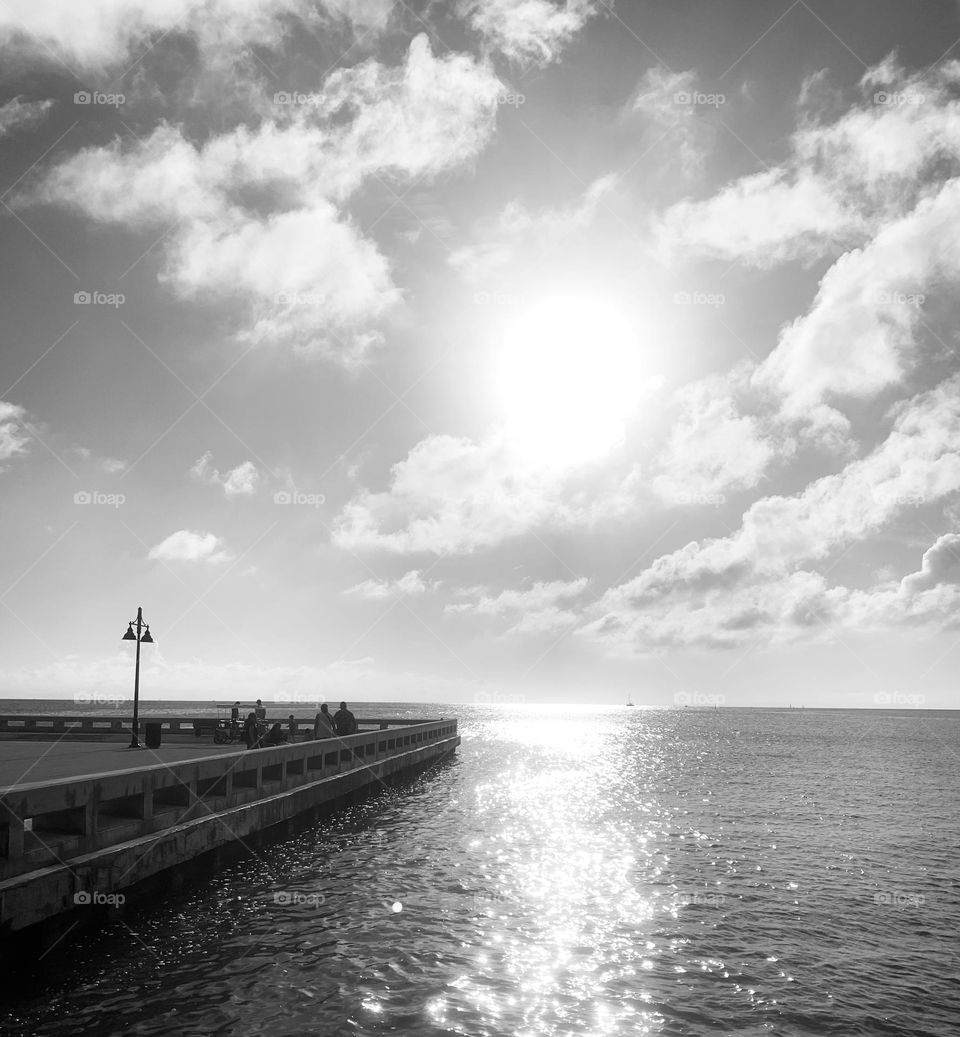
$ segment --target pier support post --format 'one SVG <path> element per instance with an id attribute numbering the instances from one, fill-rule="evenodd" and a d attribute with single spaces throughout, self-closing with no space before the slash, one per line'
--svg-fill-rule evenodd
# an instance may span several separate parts
<path id="1" fill-rule="evenodd" d="M 24 852 L 24 822 L 22 818 L 16 816 L 8 811 L 5 821 L 6 837 L 5 857 L 9 860 L 14 860 L 22 857 Z"/>

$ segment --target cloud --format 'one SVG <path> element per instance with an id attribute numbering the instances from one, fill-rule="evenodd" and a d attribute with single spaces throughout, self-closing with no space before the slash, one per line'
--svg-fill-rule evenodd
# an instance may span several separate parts
<path id="1" fill-rule="evenodd" d="M 661 155 L 660 146 L 666 140 L 679 161 L 681 171 L 688 176 L 699 173 L 716 134 L 709 120 L 702 117 L 702 105 L 693 103 L 699 98 L 707 99 L 708 95 L 697 88 L 697 74 L 692 70 L 673 73 L 654 65 L 643 75 L 630 105 L 630 111 L 641 113 L 652 125 L 656 135 L 651 144 Z M 711 99 L 719 99 L 722 95 L 713 92 Z"/>
<path id="2" fill-rule="evenodd" d="M 132 145 L 118 140 L 104 147 L 86 148 L 57 164 L 17 202 L 57 204 L 77 211 L 96 221 L 124 225 L 134 230 L 164 228 L 162 280 L 178 297 L 221 304 L 241 324 L 237 331 L 242 340 L 280 342 L 352 363 L 381 340 L 375 324 L 402 299 L 386 258 L 342 208 L 369 177 L 427 179 L 466 163 L 481 150 L 494 130 L 499 82 L 492 72 L 465 55 L 434 56 L 425 35 L 414 38 L 401 65 L 389 68 L 373 60 L 331 73 L 309 104 L 277 104 L 274 112 L 253 129 L 243 125 L 195 144 L 178 128 L 165 124 Z"/>
<path id="3" fill-rule="evenodd" d="M 754 373 L 755 384 L 784 396 L 786 413 L 799 416 L 830 395 L 867 398 L 900 383 L 913 366 L 917 348 L 916 332 L 922 323 L 922 308 L 932 282 L 960 274 L 960 255 L 953 245 L 960 222 L 960 178 L 945 185 L 938 193 L 920 202 L 912 212 L 881 229 L 870 243 L 841 257 L 824 276 L 810 312 L 783 329 L 776 347 Z"/>
<path id="4" fill-rule="evenodd" d="M 559 486 L 548 476 L 540 476 L 531 465 L 521 465 L 502 441 L 494 437 L 480 443 L 447 435 L 433 435 L 418 443 L 404 460 L 393 466 L 389 491 L 375 493 L 364 489 L 340 512 L 332 542 L 347 549 L 378 549 L 401 553 L 429 552 L 433 553 L 470 552 L 524 532 L 549 516 L 558 508 Z"/>
<path id="5" fill-rule="evenodd" d="M 511 263 L 521 248 L 542 252 L 555 247 L 572 234 L 589 226 L 594 220 L 604 200 L 618 185 L 618 176 L 611 174 L 594 179 L 574 205 L 531 212 L 519 201 L 511 201 L 492 224 L 476 228 L 479 242 L 453 250 L 448 261 L 470 283 L 482 282 L 497 274 Z"/>
<path id="6" fill-rule="evenodd" d="M 960 251 L 954 246 L 960 222 L 960 97 L 960 62 L 946 62 L 928 73 L 910 75 L 889 58 L 863 75 L 860 99 L 832 118 L 805 111 L 791 139 L 791 156 L 777 168 L 738 179 L 703 201 L 683 201 L 669 208 L 655 228 L 664 257 L 708 256 L 766 268 L 792 260 L 832 260 L 808 311 L 783 327 L 774 348 L 752 373 L 753 386 L 778 404 L 781 417 L 832 448 L 850 449 L 850 425 L 840 406 L 901 387 L 918 367 L 929 306 L 949 299 L 945 289 L 960 273 Z M 804 91 L 805 105 L 817 91 Z"/>
<path id="7" fill-rule="evenodd" d="M 789 614 L 806 615 L 822 621 L 842 614 L 864 620 L 905 613 L 895 583 L 881 588 L 876 595 L 828 587 L 819 575 L 799 568 L 867 539 L 914 509 L 942 500 L 960 491 L 960 378 L 958 374 L 896 409 L 890 434 L 871 454 L 847 464 L 840 472 L 815 479 L 795 496 L 769 496 L 756 501 L 745 511 L 740 528 L 729 536 L 695 541 L 658 559 L 642 573 L 623 584 L 608 589 L 595 607 L 584 636 L 621 643 L 705 643 L 714 646 L 741 642 L 744 631 L 758 624 L 763 614 L 774 628 Z M 950 541 L 937 544 L 920 573 L 907 578 L 902 589 L 910 592 L 931 587 L 946 565 Z M 911 611 L 912 618 L 937 612 L 930 597 Z"/>
<path id="8" fill-rule="evenodd" d="M 25 453 L 30 439 L 26 423 L 26 412 L 23 407 L 6 401 L 0 401 L 0 472 L 5 469 L 2 463 L 13 457 Z"/>
<path id="9" fill-rule="evenodd" d="M 208 451 L 197 460 L 190 470 L 191 476 L 209 484 L 220 486 L 228 498 L 239 496 L 249 496 L 254 494 L 260 479 L 259 471 L 253 462 L 247 461 L 223 473 L 212 465 L 212 453 Z"/>
<path id="10" fill-rule="evenodd" d="M 499 544 L 542 527 L 585 528 L 634 516 L 645 487 L 640 465 L 608 458 L 582 463 L 566 463 L 559 459 L 549 465 L 519 449 L 503 431 L 496 429 L 480 440 L 444 435 L 429 435 L 414 446 L 403 460 L 392 466 L 388 488 L 382 492 L 362 488 L 342 509 L 335 521 L 332 544 L 350 551 L 375 550 L 395 553 L 466 554 Z"/>
<path id="11" fill-rule="evenodd" d="M 722 503 L 723 494 L 752 488 L 759 483 L 773 458 L 790 452 L 791 444 L 776 440 L 756 417 L 739 414 L 736 400 L 730 395 L 727 380 L 714 377 L 684 386 L 675 396 L 680 412 L 654 465 L 653 490 L 667 503 Z"/>
<path id="12" fill-rule="evenodd" d="M 76 446 L 70 451 L 84 461 L 94 465 L 106 474 L 116 474 L 124 471 L 128 467 L 127 462 L 113 457 L 99 455 L 88 448 L 80 446 Z"/>
<path id="13" fill-rule="evenodd" d="M 812 173 L 791 175 L 785 169 L 774 169 L 742 178 L 705 201 L 682 201 L 669 208 L 656 228 L 663 257 L 674 261 L 690 249 L 710 258 L 737 259 L 764 269 L 794 258 L 812 259 L 826 252 L 862 240 L 867 226 L 856 210 L 834 195 L 830 185 Z"/>
<path id="14" fill-rule="evenodd" d="M 22 101 L 17 96 L 0 107 L 0 139 L 22 130 L 31 128 L 41 122 L 55 102 L 52 100 Z"/>
<path id="15" fill-rule="evenodd" d="M 801 570 L 773 579 L 739 585 L 703 588 L 700 593 L 674 596 L 657 604 L 624 602 L 617 608 L 611 608 L 608 601 L 586 610 L 596 617 L 577 630 L 577 636 L 605 646 L 637 652 L 684 647 L 727 649 L 743 646 L 764 637 L 765 643 L 784 642 L 802 637 L 809 639 L 816 637 L 825 625 L 836 620 L 835 599 L 845 597 L 845 589 L 829 590 L 820 574 Z"/>
<path id="16" fill-rule="evenodd" d="M 560 607 L 561 603 L 572 602 L 582 596 L 588 585 L 588 578 L 583 577 L 570 581 L 538 582 L 526 590 L 506 590 L 494 596 L 482 588 L 462 591 L 460 596 L 470 596 L 474 600 L 448 604 L 444 611 L 454 614 L 466 614 L 509 619 L 512 624 L 507 633 L 547 633 L 575 626 L 579 620 L 576 614 Z"/>
<path id="17" fill-rule="evenodd" d="M 908 629 L 931 633 L 956 628 L 960 591 L 955 567 L 946 579 L 932 579 L 920 572 L 916 583 L 885 581 L 865 589 L 855 589 L 842 585 L 829 586 L 823 574 L 801 569 L 785 575 L 728 586 L 708 588 L 702 594 L 672 597 L 653 606 L 648 604 L 615 610 L 587 609 L 596 617 L 578 627 L 575 635 L 614 654 L 633 654 L 691 648 L 713 650 L 760 649 L 793 643 L 844 644 L 853 655 L 857 654 L 849 635 L 895 632 L 902 637 Z"/>
<path id="18" fill-rule="evenodd" d="M 928 193 L 952 177 L 952 162 L 960 152 L 960 103 L 954 93 L 960 78 L 960 62 L 945 62 L 926 74 L 911 75 L 888 59 L 864 73 L 859 103 L 849 104 L 832 122 L 806 112 L 790 139 L 791 152 L 785 163 L 758 174 L 743 176 L 705 200 L 680 202 L 667 210 L 657 227 L 662 246 L 672 255 L 691 250 L 721 259 L 737 259 L 762 268 L 790 260 L 822 258 L 864 242 L 888 222 L 912 210 Z M 876 89 L 881 78 L 889 83 L 885 90 Z"/>
<path id="19" fill-rule="evenodd" d="M 488 45 L 514 61 L 544 66 L 556 60 L 560 53 L 596 12 L 597 4 L 592 0 L 560 0 L 556 3 L 551 0 L 461 0 L 458 9 L 474 30 L 481 34 Z"/>
<path id="20" fill-rule="evenodd" d="M 211 563 L 217 564 L 230 560 L 232 556 L 221 538 L 212 533 L 204 533 L 185 530 L 180 530 L 171 534 L 149 551 L 148 559 L 166 562 L 183 561 Z"/>
<path id="21" fill-rule="evenodd" d="M 905 594 L 912 595 L 944 583 L 960 584 L 960 534 L 950 533 L 942 536 L 924 553 L 920 570 L 903 578 L 901 588 Z"/>
<path id="22" fill-rule="evenodd" d="M 68 21 L 54 3 L 32 3 L 27 0 L 8 0 L 0 9 L 0 43 L 15 51 L 24 51 L 35 59 L 76 63 L 95 72 L 125 61 L 157 44 L 167 34 L 191 36 L 201 48 L 237 51 L 253 43 L 263 47 L 277 47 L 296 19 L 321 29 L 332 18 L 354 24 L 358 29 L 383 29 L 394 5 L 387 0 L 325 0 L 316 6 L 303 0 L 90 0 L 72 10 Z"/>
<path id="23" fill-rule="evenodd" d="M 380 600 L 401 597 L 415 597 L 420 596 L 439 587 L 439 581 L 424 581 L 419 570 L 411 570 L 395 581 L 369 579 L 343 592 L 347 595 L 353 595 L 372 600 Z"/>

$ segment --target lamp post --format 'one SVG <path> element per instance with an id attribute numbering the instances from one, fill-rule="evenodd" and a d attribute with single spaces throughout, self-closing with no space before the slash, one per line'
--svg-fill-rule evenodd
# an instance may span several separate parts
<path id="1" fill-rule="evenodd" d="M 149 625 L 145 624 L 142 615 L 142 607 L 138 607 L 137 618 L 128 623 L 128 631 L 123 635 L 122 640 L 136 642 L 135 682 L 134 687 L 134 707 L 132 727 L 132 736 L 129 748 L 134 749 L 144 748 L 139 743 L 139 720 L 138 716 L 139 702 L 140 648 L 141 643 L 154 643 L 149 630 Z M 134 623 L 137 627 L 134 632 Z"/>

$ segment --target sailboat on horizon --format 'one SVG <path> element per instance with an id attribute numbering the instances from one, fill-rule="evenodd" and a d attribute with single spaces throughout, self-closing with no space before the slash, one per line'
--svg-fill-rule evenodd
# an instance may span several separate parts
<path id="1" fill-rule="evenodd" d="M 632 701 L 632 696 L 628 694 L 628 698 L 625 706 L 632 707 L 635 705 Z"/>

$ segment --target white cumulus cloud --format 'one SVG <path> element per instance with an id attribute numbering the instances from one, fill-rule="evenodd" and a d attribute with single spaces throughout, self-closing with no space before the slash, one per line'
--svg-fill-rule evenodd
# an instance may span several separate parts
<path id="1" fill-rule="evenodd" d="M 380 580 L 370 579 L 348 589 L 343 593 L 373 600 L 381 600 L 402 597 L 417 597 L 434 590 L 439 586 L 439 581 L 430 581 L 424 580 L 420 570 L 411 570 L 395 580 Z"/>
<path id="2" fill-rule="evenodd" d="M 29 129 L 41 122 L 54 103 L 52 100 L 22 101 L 18 96 L 0 106 L 0 139 L 19 131 Z"/>
<path id="3" fill-rule="evenodd" d="M 413 38 L 403 61 L 395 67 L 372 60 L 330 74 L 310 105 L 278 104 L 272 115 L 253 128 L 244 125 L 196 143 L 179 128 L 165 123 L 132 144 L 124 141 L 84 149 L 56 164 L 17 204 L 46 203 L 71 208 L 98 222 L 120 224 L 136 230 L 164 228 L 162 280 L 178 297 L 222 305 L 238 325 L 238 336 L 247 340 L 284 343 L 353 363 L 380 340 L 376 323 L 402 299 L 386 257 L 346 212 L 344 206 L 369 177 L 427 179 L 466 163 L 481 150 L 494 130 L 499 82 L 493 72 L 465 54 L 435 56 L 425 35 Z"/>
<path id="4" fill-rule="evenodd" d="M 212 453 L 208 451 L 197 460 L 190 470 L 191 476 L 208 484 L 220 486 L 227 497 L 250 496 L 255 493 L 260 480 L 260 472 L 252 461 L 244 462 L 232 469 L 222 472 L 213 466 Z"/>
<path id="5" fill-rule="evenodd" d="M 211 532 L 203 533 L 183 529 L 175 532 L 150 549 L 148 556 L 150 560 L 169 562 L 181 561 L 211 563 L 217 564 L 230 560 L 232 556 L 221 538 Z"/>
<path id="6" fill-rule="evenodd" d="M 459 8 L 474 29 L 481 34 L 489 46 L 515 61 L 544 65 L 556 60 L 562 51 L 597 11 L 596 0 L 481 0 L 460 0 Z"/>
<path id="7" fill-rule="evenodd" d="M 0 463 L 4 462 L 15 456 L 25 453 L 30 437 L 26 427 L 26 413 L 23 407 L 6 401 L 0 401 Z"/>

